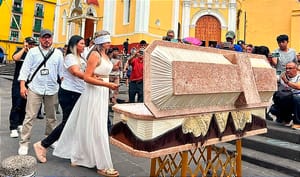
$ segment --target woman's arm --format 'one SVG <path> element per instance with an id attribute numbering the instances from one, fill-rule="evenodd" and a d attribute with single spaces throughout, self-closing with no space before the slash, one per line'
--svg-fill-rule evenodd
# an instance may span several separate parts
<path id="1" fill-rule="evenodd" d="M 83 73 L 80 69 L 80 66 L 78 65 L 72 65 L 74 66 L 70 66 L 68 69 L 69 72 L 73 75 L 81 79 L 84 79 L 84 71 Z"/>
<path id="2" fill-rule="evenodd" d="M 85 82 L 95 85 L 104 86 L 114 90 L 119 87 L 117 86 L 119 85 L 110 82 L 106 82 L 100 79 L 98 79 L 95 77 L 94 76 L 94 71 L 96 67 L 100 64 L 99 59 L 100 56 L 98 52 L 94 51 L 90 54 L 87 64 L 87 67 L 83 77 Z"/>

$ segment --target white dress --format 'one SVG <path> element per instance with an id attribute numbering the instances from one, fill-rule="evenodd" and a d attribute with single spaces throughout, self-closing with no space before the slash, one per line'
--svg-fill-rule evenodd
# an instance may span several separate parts
<path id="1" fill-rule="evenodd" d="M 54 149 L 53 155 L 63 158 L 71 159 L 72 163 L 80 166 L 84 166 L 90 168 L 97 167 L 97 169 L 113 168 L 109 146 L 109 140 L 107 127 L 108 113 L 109 88 L 105 87 L 92 85 L 87 83 L 84 91 L 78 100 L 70 115 L 61 135 L 58 141 L 57 147 Z M 103 80 L 108 82 L 108 76 L 111 71 L 113 66 L 111 62 L 102 58 L 100 65 L 96 67 L 94 73 L 100 75 L 104 75 Z"/>

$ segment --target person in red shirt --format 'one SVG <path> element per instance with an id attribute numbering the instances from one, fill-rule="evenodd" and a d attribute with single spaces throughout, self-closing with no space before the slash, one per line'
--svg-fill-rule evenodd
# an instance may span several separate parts
<path id="1" fill-rule="evenodd" d="M 143 102 L 143 66 L 144 52 L 143 50 L 139 50 L 136 55 L 136 57 L 134 57 L 128 60 L 128 62 L 132 67 L 131 76 L 130 74 L 129 91 L 129 102 L 134 104 L 136 95 L 138 96 L 137 98 L 137 102 Z"/>

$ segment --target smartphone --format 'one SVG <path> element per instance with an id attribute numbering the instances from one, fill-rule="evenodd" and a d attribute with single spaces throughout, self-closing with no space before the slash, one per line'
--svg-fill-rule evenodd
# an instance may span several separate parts
<path id="1" fill-rule="evenodd" d="M 279 58 L 280 57 L 280 53 L 272 53 L 271 57 L 272 55 L 272 58 Z"/>
<path id="2" fill-rule="evenodd" d="M 223 48 L 225 48 L 226 49 L 231 47 L 231 42 L 223 42 L 222 44 Z"/>

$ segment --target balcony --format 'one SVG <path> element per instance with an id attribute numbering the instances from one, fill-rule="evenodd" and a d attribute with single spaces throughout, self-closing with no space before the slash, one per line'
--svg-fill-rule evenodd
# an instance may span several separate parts
<path id="1" fill-rule="evenodd" d="M 9 38 L 9 42 L 10 41 L 18 42 L 19 41 L 18 37 L 10 36 Z"/>
<path id="2" fill-rule="evenodd" d="M 12 10 L 15 14 L 16 13 L 22 14 L 23 10 L 23 8 L 22 7 L 14 6 L 13 6 Z"/>

